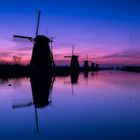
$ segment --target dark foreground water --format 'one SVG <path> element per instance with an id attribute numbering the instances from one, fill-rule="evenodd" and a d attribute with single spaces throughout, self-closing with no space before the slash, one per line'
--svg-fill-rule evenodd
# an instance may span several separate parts
<path id="1" fill-rule="evenodd" d="M 93 74 L 90 73 L 87 78 L 82 74 L 79 75 L 78 81 L 75 79 L 71 79 L 71 77 L 56 77 L 54 83 L 52 83 L 52 89 L 50 84 L 44 82 L 38 81 L 32 82 L 32 80 L 28 78 L 16 79 L 7 80 L 7 79 L 0 80 L 0 140 L 11 140 L 9 139 L 18 140 L 58 140 L 56 139 L 65 140 L 108 140 L 106 139 L 115 140 L 140 140 L 140 74 L 135 73 L 115 72 L 109 72 L 100 72 Z M 71 83 L 72 80 L 73 86 Z"/>

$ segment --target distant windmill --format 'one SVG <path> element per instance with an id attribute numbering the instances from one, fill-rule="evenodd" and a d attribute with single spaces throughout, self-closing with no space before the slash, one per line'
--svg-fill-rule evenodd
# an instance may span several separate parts
<path id="1" fill-rule="evenodd" d="M 94 71 L 95 69 L 95 63 L 93 62 L 92 61 L 90 67 L 91 71 Z"/>
<path id="2" fill-rule="evenodd" d="M 79 61 L 78 60 L 79 56 L 74 54 L 75 52 L 74 53 L 75 49 L 74 51 L 75 47 L 73 43 L 72 50 L 72 54 L 69 56 L 63 56 L 66 58 L 71 58 L 71 61 L 70 66 L 72 71 L 79 71 L 80 66 L 79 65 Z"/>
<path id="3" fill-rule="evenodd" d="M 88 54 L 87 57 L 85 61 L 84 62 L 84 71 L 88 71 L 89 69 L 89 65 Z"/>
<path id="4" fill-rule="evenodd" d="M 95 67 L 95 71 L 98 71 L 99 69 L 99 63 L 98 65 L 97 60 L 95 64 L 94 63 Z"/>
<path id="5" fill-rule="evenodd" d="M 33 51 L 32 56 L 31 62 L 32 64 L 32 60 L 34 64 L 38 65 L 39 62 L 39 64 L 41 63 L 46 64 L 44 63 L 49 64 L 46 66 L 51 67 L 55 65 L 53 57 L 52 50 L 51 52 L 52 46 L 53 38 L 47 37 L 43 35 L 38 35 L 39 30 L 40 22 L 41 11 L 38 11 L 38 15 L 37 24 L 36 33 L 35 37 L 25 36 L 15 35 L 12 37 L 17 38 L 22 38 L 27 39 L 33 43 L 34 43 Z M 49 43 L 51 43 L 51 47 L 49 47 Z M 35 47 L 36 46 L 38 47 Z"/>

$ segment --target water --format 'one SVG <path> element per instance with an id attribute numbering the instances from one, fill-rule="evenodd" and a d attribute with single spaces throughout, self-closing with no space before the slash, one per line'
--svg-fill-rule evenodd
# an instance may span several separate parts
<path id="1" fill-rule="evenodd" d="M 121 140 L 128 139 L 135 140 L 140 139 L 140 74 L 136 73 L 116 72 L 103 71 L 96 73 L 90 73 L 87 78 L 82 74 L 79 75 L 78 82 L 72 85 L 70 77 L 56 77 L 52 89 L 50 85 L 41 83 L 40 81 L 36 83 L 32 83 L 32 86 L 29 78 L 16 79 L 12 79 L 8 80 L 6 79 L 0 80 L 0 139 L 5 140 L 13 139 L 14 140 L 23 140 L 27 139 L 40 140 L 54 140 L 58 139 L 65 140 L 69 140 L 73 139 L 78 140 L 100 140 L 109 139 L 113 140 L 117 139 Z M 36 91 L 43 95 L 42 97 L 32 94 L 32 91 Z M 48 92 L 50 87 L 50 92 L 49 96 L 44 93 L 40 93 L 44 91 Z M 36 106 L 37 107 L 32 103 L 35 102 Z M 39 101 L 35 99 L 39 99 Z"/>

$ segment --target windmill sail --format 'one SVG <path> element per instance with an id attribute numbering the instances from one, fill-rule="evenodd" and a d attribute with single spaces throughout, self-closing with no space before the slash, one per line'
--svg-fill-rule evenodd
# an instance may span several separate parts
<path id="1" fill-rule="evenodd" d="M 23 36 L 17 35 L 13 35 L 14 38 L 21 38 L 26 39 L 33 40 L 33 38 L 28 36 Z"/>
<path id="2" fill-rule="evenodd" d="M 36 33 L 36 37 L 38 34 L 40 22 L 40 19 L 41 11 L 39 9 L 38 13 L 38 17 L 37 24 Z"/>

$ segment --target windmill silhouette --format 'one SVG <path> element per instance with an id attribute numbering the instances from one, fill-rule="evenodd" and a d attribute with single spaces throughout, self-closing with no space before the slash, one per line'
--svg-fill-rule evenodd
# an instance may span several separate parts
<path id="1" fill-rule="evenodd" d="M 88 71 L 89 69 L 89 65 L 88 54 L 87 57 L 85 61 L 84 62 L 84 71 Z"/>
<path id="2" fill-rule="evenodd" d="M 85 61 L 84 62 L 84 67 L 83 65 L 84 72 L 93 71 L 95 71 L 99 69 L 99 65 L 98 64 L 93 62 L 94 61 L 89 61 L 89 56 L 87 54 L 87 57 Z"/>
<path id="3" fill-rule="evenodd" d="M 91 71 L 95 71 L 95 63 L 93 62 L 91 62 L 90 69 Z"/>
<path id="4" fill-rule="evenodd" d="M 97 71 L 99 70 L 99 63 L 98 65 L 97 61 L 95 61 L 94 66 L 94 70 Z"/>
<path id="5" fill-rule="evenodd" d="M 40 23 L 41 11 L 38 11 L 38 15 L 37 24 L 36 33 L 35 37 L 25 36 L 17 35 L 13 35 L 14 38 L 21 38 L 26 39 L 30 41 L 34 44 L 33 48 L 32 55 L 30 63 L 32 66 L 41 67 L 42 67 L 42 66 L 47 68 L 50 69 L 54 66 L 55 66 L 55 61 L 54 63 L 53 55 L 51 50 L 52 46 L 53 38 L 46 37 L 45 35 L 38 35 Z M 51 43 L 51 47 L 50 47 L 49 43 Z"/>
<path id="6" fill-rule="evenodd" d="M 71 58 L 70 66 L 71 70 L 77 72 L 75 71 L 79 71 L 80 66 L 79 65 L 79 59 L 78 61 L 79 56 L 73 53 L 75 53 L 74 50 L 75 52 L 75 47 L 73 43 L 72 50 L 72 54 L 69 56 L 63 56 L 66 58 Z"/>

